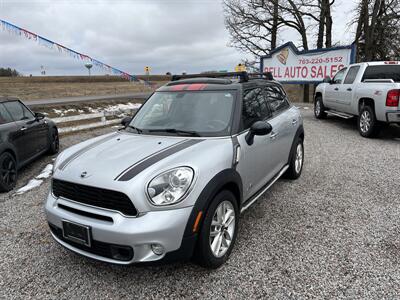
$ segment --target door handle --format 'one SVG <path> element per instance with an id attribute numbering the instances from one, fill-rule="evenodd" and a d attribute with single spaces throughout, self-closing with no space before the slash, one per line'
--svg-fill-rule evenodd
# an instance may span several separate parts
<path id="1" fill-rule="evenodd" d="M 334 90 L 337 91 L 340 89 L 336 87 Z"/>
<path id="2" fill-rule="evenodd" d="M 348 88 L 347 91 L 352 91 L 352 89 L 350 88 Z"/>
<path id="3" fill-rule="evenodd" d="M 21 126 L 20 131 L 24 131 L 28 129 L 26 127 L 22 127 Z"/>
<path id="4" fill-rule="evenodd" d="M 272 132 L 270 138 L 271 139 L 275 139 L 278 135 L 278 133 L 276 133 Z"/>
<path id="5" fill-rule="evenodd" d="M 294 120 L 293 118 L 292 123 L 293 126 L 297 124 L 297 120 L 295 118 Z"/>

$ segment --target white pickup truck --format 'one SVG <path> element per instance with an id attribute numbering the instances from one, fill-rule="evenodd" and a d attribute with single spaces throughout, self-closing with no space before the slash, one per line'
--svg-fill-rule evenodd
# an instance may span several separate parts
<path id="1" fill-rule="evenodd" d="M 327 78 L 320 84 L 316 87 L 314 102 L 314 113 L 316 118 L 323 119 L 329 114 L 348 119 L 358 115 L 358 128 L 362 137 L 373 137 L 377 135 L 382 124 L 386 123 L 395 123 L 400 124 L 400 62 L 394 61 L 388 61 L 386 62 L 373 62 L 354 64 L 340 70 L 333 79 Z"/>

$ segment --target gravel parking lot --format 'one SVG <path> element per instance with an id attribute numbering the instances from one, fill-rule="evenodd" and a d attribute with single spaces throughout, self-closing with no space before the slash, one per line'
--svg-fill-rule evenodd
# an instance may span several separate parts
<path id="1" fill-rule="evenodd" d="M 359 137 L 355 122 L 332 118 L 322 121 L 314 119 L 311 108 L 303 110 L 306 134 L 306 156 L 302 177 L 296 181 L 279 180 L 262 198 L 241 217 L 239 234 L 235 248 L 228 263 L 216 271 L 205 270 L 191 263 L 179 263 L 155 267 L 109 265 L 78 256 L 64 249 L 52 240 L 45 219 L 43 203 L 49 188 L 50 179 L 36 189 L 21 195 L 5 194 L 0 195 L 0 298 L 10 299 L 31 297 L 38 298 L 85 299 L 124 298 L 274 298 L 278 299 L 333 298 L 391 299 L 400 297 L 400 127 L 387 127 L 379 139 L 367 139 Z M 47 163 L 51 162 L 51 157 L 45 157 L 21 171 L 18 185 L 22 186 L 41 171 Z M 105 133 L 116 128 L 108 128 L 64 137 L 61 144 L 64 148 L 93 136 Z"/>

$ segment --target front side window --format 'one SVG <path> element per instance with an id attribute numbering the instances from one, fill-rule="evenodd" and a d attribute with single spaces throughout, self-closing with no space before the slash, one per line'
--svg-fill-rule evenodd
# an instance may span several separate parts
<path id="1" fill-rule="evenodd" d="M 345 71 L 346 73 L 347 68 L 344 68 L 342 69 L 336 73 L 336 74 L 332 81 L 333 84 L 341 84 L 343 82 Z"/>
<path id="2" fill-rule="evenodd" d="M 178 92 L 156 92 L 150 97 L 137 113 L 127 128 L 127 130 L 135 130 L 139 132 L 147 134 L 176 135 L 210 136 L 221 136 L 230 135 L 235 95 L 235 91 L 180 91 Z"/>
<path id="3" fill-rule="evenodd" d="M 245 90 L 243 96 L 242 121 L 242 125 L 243 129 L 248 129 L 251 125 L 257 121 L 265 120 L 271 116 L 271 113 L 268 106 L 265 95 L 262 88 L 256 88 L 254 89 Z"/>
<path id="4" fill-rule="evenodd" d="M 353 84 L 360 68 L 360 66 L 354 66 L 349 69 L 349 70 L 344 81 L 344 84 Z"/>
<path id="5" fill-rule="evenodd" d="M 6 109 L 14 120 L 15 121 L 26 120 L 35 118 L 34 117 L 34 115 L 23 105 L 18 101 L 8 101 L 10 102 L 5 102 L 3 103 Z"/>
<path id="6" fill-rule="evenodd" d="M 265 90 L 266 96 L 269 102 L 269 104 L 273 113 L 276 113 L 281 111 L 289 107 L 289 104 L 287 100 L 286 96 L 282 90 L 277 86 L 269 86 L 265 88 Z"/>
<path id="7" fill-rule="evenodd" d="M 8 123 L 13 122 L 13 120 L 9 113 L 8 112 L 5 108 L 3 104 L 0 104 L 0 125 Z"/>

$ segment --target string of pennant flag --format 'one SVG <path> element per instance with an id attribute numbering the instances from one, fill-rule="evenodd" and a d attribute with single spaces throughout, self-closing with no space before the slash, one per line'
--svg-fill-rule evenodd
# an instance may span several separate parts
<path id="1" fill-rule="evenodd" d="M 59 52 L 60 53 L 82 61 L 85 63 L 91 63 L 95 67 L 99 68 L 110 74 L 116 75 L 131 81 L 135 81 L 146 82 L 139 79 L 135 76 L 128 73 L 120 70 L 102 62 L 91 57 L 85 54 L 80 53 L 62 45 L 45 38 L 39 35 L 17 26 L 1 19 L 0 20 L 0 25 L 3 30 L 13 35 L 20 36 L 38 43 L 40 45 Z"/>

